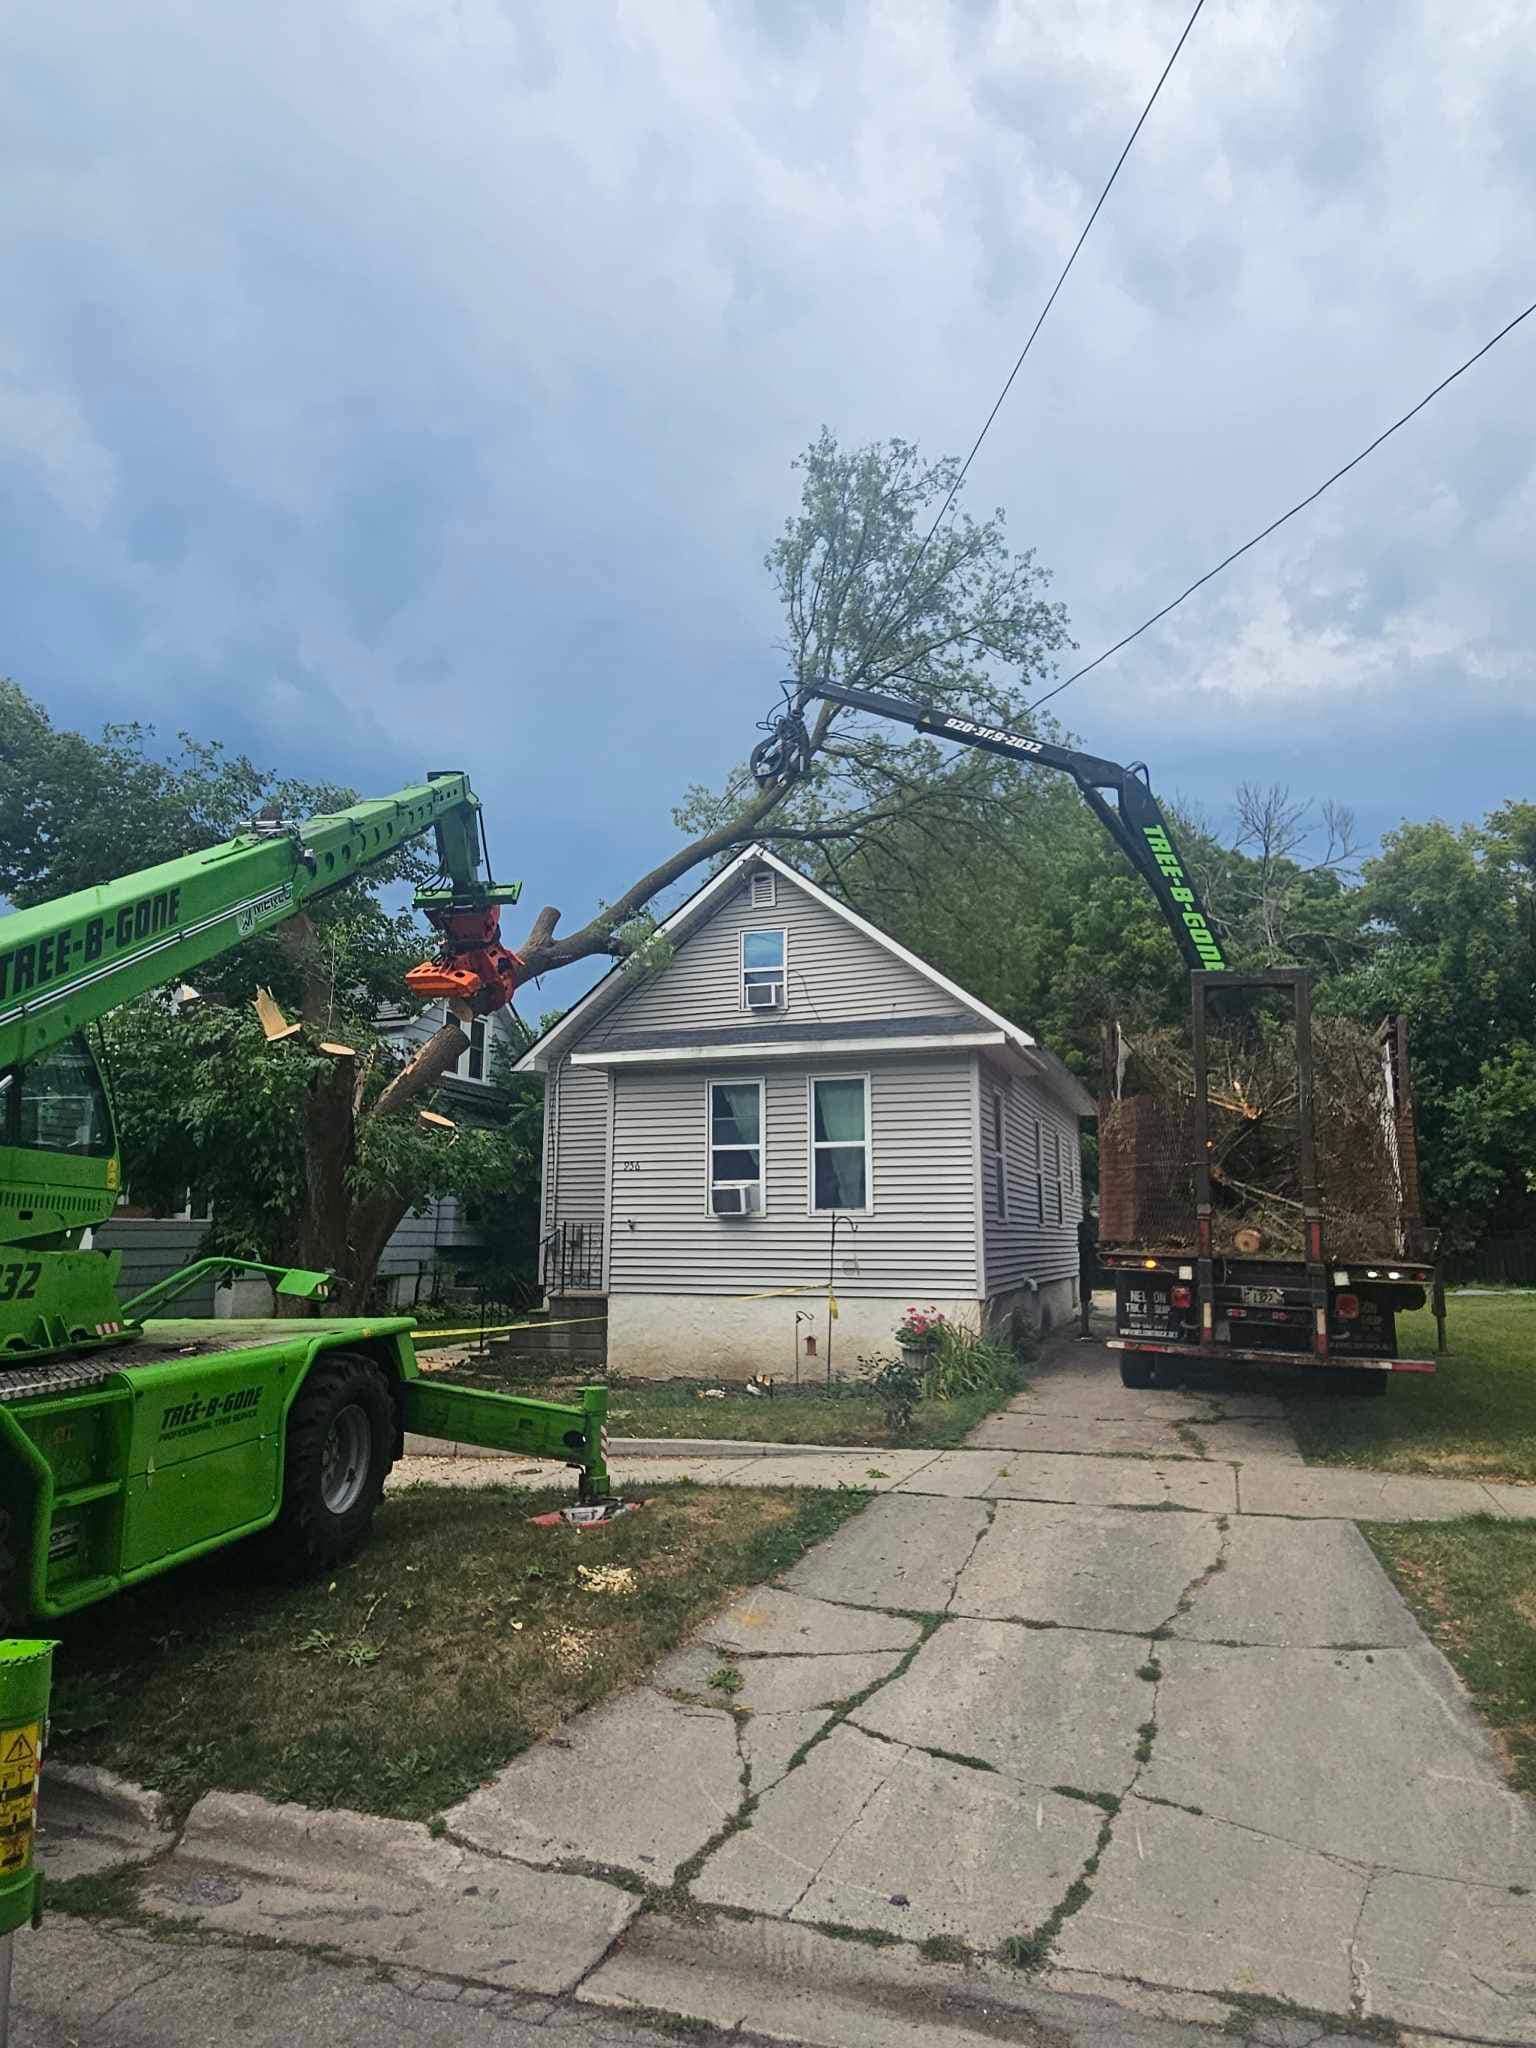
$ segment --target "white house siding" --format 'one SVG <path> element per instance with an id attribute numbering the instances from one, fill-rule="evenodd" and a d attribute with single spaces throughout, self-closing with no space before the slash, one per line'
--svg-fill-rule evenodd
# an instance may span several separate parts
<path id="1" fill-rule="evenodd" d="M 783 876 L 776 876 L 776 907 L 752 908 L 749 883 L 722 905 L 698 931 L 681 943 L 666 970 L 640 981 L 614 1005 L 581 1043 L 586 1050 L 601 1048 L 615 1033 L 639 1029 L 744 1024 L 761 1013 L 771 1020 L 824 1021 L 964 1013 L 959 1001 L 884 947 L 829 911 Z M 740 939 L 744 930 L 783 929 L 786 933 L 786 1003 L 782 1011 L 747 1013 L 742 1004 Z"/>
<path id="2" fill-rule="evenodd" d="M 1041 1290 L 1049 1321 L 1060 1321 L 1071 1306 L 1078 1267 L 1077 1228 L 1083 1211 L 1079 1129 L 1076 1115 L 1039 1084 L 981 1057 L 978 1061 L 984 1255 L 983 1286 L 990 1303 L 1002 1303 L 1032 1282 Z M 1006 1216 L 1000 1212 L 997 1195 L 994 1100 L 1000 1094 L 1003 1102 Z M 1052 1133 L 1060 1147 L 1061 1220 L 1056 1218 Z M 1041 1166 L 1037 1188 L 1036 1123 L 1039 1127 Z"/>

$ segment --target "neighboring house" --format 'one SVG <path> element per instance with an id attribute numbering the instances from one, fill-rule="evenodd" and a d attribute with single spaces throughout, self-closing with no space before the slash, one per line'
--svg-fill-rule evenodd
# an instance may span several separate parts
<path id="1" fill-rule="evenodd" d="M 436 1277 L 476 1251 L 478 1236 L 455 1197 L 430 1202 L 419 1214 L 407 1214 L 387 1246 L 378 1269 L 388 1305 L 405 1308 L 432 1297 Z M 124 1296 L 142 1290 L 197 1260 L 209 1223 L 208 1213 L 189 1204 L 173 1217 L 156 1217 L 134 1208 L 126 1197 L 111 1221 L 94 1231 L 95 1247 L 123 1252 L 120 1288 Z M 515 1015 L 508 1011 L 473 1021 L 469 1045 L 437 1086 L 442 1112 L 470 1125 L 483 1116 L 494 1090 L 492 1063 L 497 1046 L 514 1055 L 526 1036 Z M 173 1305 L 169 1313 L 180 1317 L 269 1313 L 271 1292 L 258 1277 L 216 1290 L 204 1281 Z M 435 1005 L 418 1015 L 384 1013 L 378 1021 L 381 1035 L 407 1057 L 447 1020 L 445 1006 Z"/>
<path id="2" fill-rule="evenodd" d="M 893 1330 L 906 1307 L 934 1305 L 997 1329 L 1061 1322 L 1075 1306 L 1082 1197 L 1078 1124 L 1093 1102 L 1053 1054 L 763 848 L 738 856 L 661 926 L 672 957 L 650 973 L 617 967 L 523 1055 L 517 1070 L 545 1075 L 544 1282 L 550 1298 L 607 1296 L 610 1367 L 639 1373 L 788 1374 L 813 1334 L 825 1359 L 828 1283 L 836 1297 L 835 1363 L 894 1349 Z"/>

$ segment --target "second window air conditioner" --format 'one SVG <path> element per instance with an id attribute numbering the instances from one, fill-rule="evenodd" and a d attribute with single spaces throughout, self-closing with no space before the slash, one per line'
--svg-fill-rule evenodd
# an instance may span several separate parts
<path id="1" fill-rule="evenodd" d="M 747 1008 L 757 1010 L 780 1008 L 782 1000 L 782 989 L 778 983 L 748 983 L 746 990 Z"/>

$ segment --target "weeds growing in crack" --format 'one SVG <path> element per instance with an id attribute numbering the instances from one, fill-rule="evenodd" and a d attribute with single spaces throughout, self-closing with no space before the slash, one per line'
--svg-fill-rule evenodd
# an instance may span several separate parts
<path id="1" fill-rule="evenodd" d="M 1200 1806 L 1158 1796 L 1137 1792 L 1136 1797 L 1142 1803 L 1151 1804 L 1183 1812 L 1196 1817 L 1203 1817 L 1205 1810 Z"/>
<path id="2" fill-rule="evenodd" d="M 1122 1803 L 1119 1795 L 1107 1792 L 1092 1792 L 1071 1785 L 1059 1784 L 1051 1787 L 1052 1791 L 1059 1796 L 1097 1806 L 1111 1816 L 1118 1813 Z"/>
<path id="3" fill-rule="evenodd" d="M 1136 1760 L 1140 1765 L 1150 1762 L 1158 1724 L 1152 1719 L 1140 1725 L 1138 1732 L 1138 1744 L 1134 1754 Z"/>
<path id="4" fill-rule="evenodd" d="M 959 1937 L 935 1933 L 917 1944 L 917 1952 L 923 1960 L 938 1964 L 965 1964 L 971 1960 L 972 1951 L 967 1943 Z"/>
<path id="5" fill-rule="evenodd" d="M 779 1781 L 780 1785 L 805 1762 L 808 1756 L 837 1729 L 843 1726 L 854 1712 L 875 1694 L 904 1675 L 922 1649 L 948 1618 L 943 1614 L 926 1613 L 905 1616 L 918 1621 L 920 1630 L 918 1638 L 902 1656 L 891 1672 L 860 1691 L 833 1705 L 829 1719 L 792 1754 Z"/>
<path id="6" fill-rule="evenodd" d="M 885 1947 L 902 1945 L 904 1937 L 887 1930 L 832 1921 L 809 1921 L 803 1923 L 818 1932 L 836 1939 L 872 1947 Z"/>
<path id="7" fill-rule="evenodd" d="M 1148 1658 L 1138 1669 L 1136 1675 L 1145 1682 L 1155 1683 L 1161 1679 L 1162 1673 L 1162 1667 L 1157 1658 L 1153 1656 Z"/>
<path id="8" fill-rule="evenodd" d="M 1063 1924 L 1083 1908 L 1092 1893 L 1092 1883 L 1113 1834 L 1113 1814 L 1107 1813 L 1099 1828 L 1093 1850 L 1059 1902 L 1039 1925 L 1027 1934 L 1011 1937 L 1002 1945 L 1002 1959 L 1025 1973 L 1035 1974 L 1046 1965 Z"/>
<path id="9" fill-rule="evenodd" d="M 1323 2037 L 1336 2037 L 1342 2033 L 1395 2043 L 1401 2039 L 1401 2030 L 1395 2022 L 1376 2016 L 1354 2014 L 1342 2021 L 1339 2014 L 1297 2004 L 1265 1994 L 1242 1991 L 1225 1991 L 1219 1995 L 1230 2010 L 1221 2030 L 1225 2033 L 1245 2038 L 1251 2034 L 1254 2020 L 1266 2018 L 1306 2021 L 1318 2025 Z"/>

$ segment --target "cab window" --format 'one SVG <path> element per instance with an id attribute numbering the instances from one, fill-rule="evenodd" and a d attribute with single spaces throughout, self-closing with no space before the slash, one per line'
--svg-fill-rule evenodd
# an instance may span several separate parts
<path id="1" fill-rule="evenodd" d="M 113 1128 L 105 1090 L 95 1061 L 83 1038 L 76 1036 L 19 1069 L 13 1069 L 0 1080 L 0 1130 L 6 1143 L 24 1148 L 83 1156 L 107 1156 L 113 1151 Z"/>

